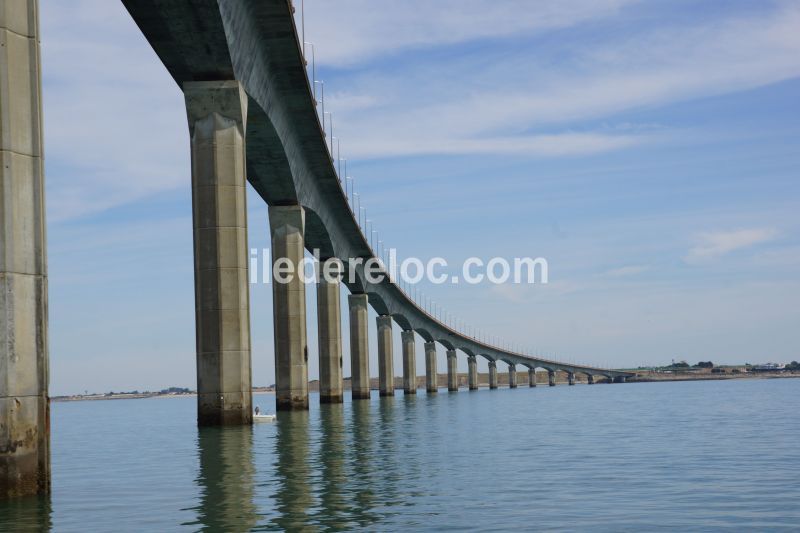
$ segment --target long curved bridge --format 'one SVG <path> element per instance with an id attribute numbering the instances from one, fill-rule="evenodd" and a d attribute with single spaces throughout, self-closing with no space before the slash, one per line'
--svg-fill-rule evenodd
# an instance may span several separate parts
<path id="1" fill-rule="evenodd" d="M 195 257 L 199 423 L 204 424 L 248 423 L 251 419 L 249 318 L 245 178 L 269 206 L 273 262 L 283 257 L 296 266 L 307 250 L 319 250 L 321 264 L 339 259 L 347 269 L 348 259 L 378 257 L 360 227 L 337 170 L 318 107 L 289 0 L 121 0 L 184 94 L 192 139 L 192 168 Z M 552 386 L 556 371 L 566 372 L 572 385 L 576 373 L 586 373 L 590 384 L 599 376 L 622 382 L 628 374 L 614 370 L 572 365 L 505 350 L 455 329 L 422 308 L 391 278 L 372 284 L 358 265 L 350 280 L 343 276 L 350 292 L 351 378 L 353 398 L 369 397 L 367 304 L 378 313 L 379 384 L 382 395 L 394 394 L 391 335 L 393 320 L 403 329 L 404 387 L 407 394 L 416 392 L 414 333 L 425 339 L 427 389 L 436 391 L 435 342 L 448 349 L 448 389 L 457 390 L 456 355 L 459 350 L 469 357 L 469 388 L 477 388 L 477 355 L 489 359 L 491 388 L 497 386 L 496 361 L 508 363 L 510 386 L 516 386 L 516 366 L 526 367 L 534 378 L 536 367 L 548 370 Z M 273 283 L 277 404 L 279 409 L 308 407 L 305 288 L 297 279 L 289 284 Z M 335 402 L 342 400 L 341 318 L 339 308 L 339 284 L 320 279 L 318 287 L 318 313 L 321 401 Z"/>

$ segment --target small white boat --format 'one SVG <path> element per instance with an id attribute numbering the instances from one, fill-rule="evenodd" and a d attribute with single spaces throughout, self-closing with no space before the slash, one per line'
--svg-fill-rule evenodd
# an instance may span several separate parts
<path id="1" fill-rule="evenodd" d="M 254 414 L 253 417 L 253 421 L 256 422 L 274 422 L 276 419 L 276 415 L 272 414 Z"/>

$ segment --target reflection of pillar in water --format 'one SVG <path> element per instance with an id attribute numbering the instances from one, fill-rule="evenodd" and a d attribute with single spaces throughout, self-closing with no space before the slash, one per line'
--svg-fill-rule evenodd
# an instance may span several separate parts
<path id="1" fill-rule="evenodd" d="M 371 402 L 351 402 L 352 416 L 352 442 L 349 448 L 349 461 L 350 467 L 348 471 L 349 481 L 352 485 L 351 519 L 363 528 L 375 523 L 380 518 L 372 512 L 376 504 L 373 477 L 377 471 L 372 450 L 372 432 L 370 416 Z M 392 402 L 391 398 L 384 398 L 380 404 Z"/>
<path id="2" fill-rule="evenodd" d="M 200 505 L 197 509 L 197 519 L 204 529 L 216 531 L 238 531 L 249 530 L 257 524 L 258 518 L 254 501 L 254 485 L 255 469 L 253 463 L 252 426 L 231 426 L 227 427 L 199 427 L 198 444 L 200 463 L 200 470 L 197 482 L 201 490 Z"/>
<path id="3" fill-rule="evenodd" d="M 321 435 L 320 451 L 316 456 L 321 466 L 322 478 L 320 499 L 321 509 L 318 515 L 318 522 L 325 528 L 335 530 L 342 530 L 347 528 L 347 519 L 343 515 L 347 506 L 344 489 L 347 478 L 344 462 L 345 453 L 343 407 L 340 403 L 320 406 Z"/>
<path id="4" fill-rule="evenodd" d="M 294 531 L 307 529 L 312 525 L 308 511 L 312 504 L 309 458 L 309 415 L 307 411 L 297 410 L 284 412 L 277 418 L 276 452 L 277 450 L 276 475 L 278 486 L 275 495 L 278 516 L 273 520 L 273 524 L 283 531 Z"/>

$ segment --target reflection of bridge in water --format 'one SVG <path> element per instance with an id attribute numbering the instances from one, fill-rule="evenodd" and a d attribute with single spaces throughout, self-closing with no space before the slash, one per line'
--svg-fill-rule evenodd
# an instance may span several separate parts
<path id="1" fill-rule="evenodd" d="M 378 258 L 370 237 L 362 232 L 360 210 L 354 211 L 333 161 L 332 144 L 328 144 L 294 22 L 292 4 L 286 0 L 121 0 L 184 94 L 191 138 L 197 355 L 198 420 L 200 425 L 235 425 L 252 423 L 251 361 L 245 185 L 248 181 L 268 205 L 273 257 L 298 266 L 307 250 L 319 250 L 323 266 L 355 258 Z M 0 168 L 0 340 L 0 497 L 50 491 L 46 253 L 38 18 L 38 0 L 18 0 L 0 4 L 0 154 L 4 160 Z M 402 328 L 405 394 L 416 394 L 415 336 L 425 340 L 427 391 L 436 392 L 436 344 L 447 349 L 448 390 L 457 391 L 456 358 L 459 352 L 468 356 L 469 389 L 477 389 L 477 356 L 489 360 L 489 387 L 497 388 L 497 361 L 508 364 L 509 386 L 516 386 L 517 367 L 548 370 L 550 385 L 555 385 L 555 372 L 562 371 L 573 385 L 576 373 L 623 382 L 628 373 L 570 364 L 502 348 L 440 319 L 389 278 L 375 284 L 366 276 L 363 262 L 345 274 L 348 291 L 352 396 L 356 399 L 369 398 L 368 305 L 378 313 L 378 368 L 381 395 L 394 395 L 392 324 Z M 305 287 L 297 275 L 290 284 L 273 283 L 274 338 L 278 409 L 308 409 Z M 321 402 L 342 402 L 343 386 L 340 282 L 321 279 L 317 288 Z"/>

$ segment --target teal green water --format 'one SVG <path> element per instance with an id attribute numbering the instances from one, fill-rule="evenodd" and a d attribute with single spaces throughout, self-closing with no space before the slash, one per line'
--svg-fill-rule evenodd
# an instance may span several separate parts
<path id="1" fill-rule="evenodd" d="M 55 403 L 52 407 L 52 498 L 0 504 L 0 530 L 21 531 L 50 527 L 55 531 L 289 530 L 510 529 L 675 530 L 758 529 L 800 529 L 800 417 L 800 379 L 579 386 L 449 393 L 380 399 L 320 407 L 314 396 L 310 413 L 280 414 L 277 424 L 197 431 L 194 398 Z M 273 411 L 274 397 L 259 394 L 255 401 L 266 411 Z"/>

